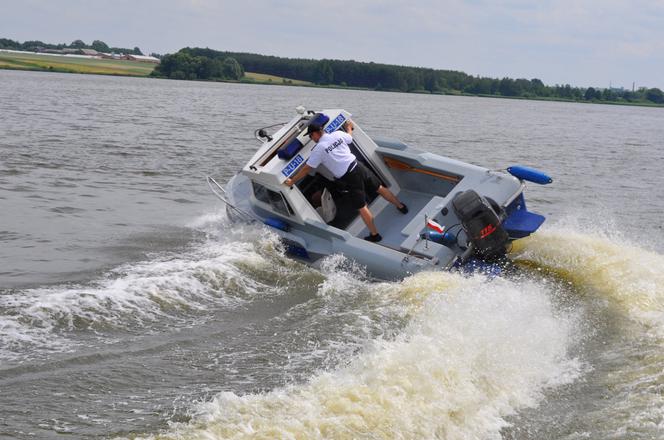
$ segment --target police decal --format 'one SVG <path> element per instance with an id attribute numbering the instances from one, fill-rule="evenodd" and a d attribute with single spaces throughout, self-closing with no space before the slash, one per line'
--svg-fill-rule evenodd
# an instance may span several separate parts
<path id="1" fill-rule="evenodd" d="M 297 168 L 298 166 L 304 162 L 304 161 L 303 157 L 299 154 L 298 154 L 283 168 L 281 172 L 284 176 L 288 178 Z"/>
<path id="2" fill-rule="evenodd" d="M 344 115 L 343 114 L 339 114 L 333 121 L 329 123 L 327 127 L 325 128 L 325 132 L 329 134 L 335 131 L 344 123 L 346 119 Z"/>

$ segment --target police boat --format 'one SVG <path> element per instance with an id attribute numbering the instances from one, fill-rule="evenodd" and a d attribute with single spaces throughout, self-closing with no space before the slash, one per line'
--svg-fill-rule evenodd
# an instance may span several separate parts
<path id="1" fill-rule="evenodd" d="M 375 243 L 364 240 L 368 229 L 356 210 L 350 209 L 343 190 L 335 189 L 332 174 L 322 166 L 290 188 L 284 184 L 307 160 L 315 144 L 306 135 L 308 125 L 317 124 L 328 133 L 341 129 L 352 114 L 342 109 L 311 111 L 298 107 L 296 116 L 287 123 L 256 130 L 255 136 L 262 144 L 245 166 L 223 186 L 211 177 L 207 178 L 209 187 L 226 205 L 228 216 L 234 221 L 260 223 L 278 235 L 290 256 L 315 267 L 325 257 L 339 253 L 365 267 L 368 275 L 377 279 L 394 280 L 424 270 L 483 270 L 495 274 L 501 266 L 511 242 L 534 233 L 544 223 L 545 217 L 527 210 L 524 195 L 525 181 L 541 184 L 551 183 L 552 179 L 540 171 L 522 166 L 514 166 L 501 170 L 492 170 L 416 149 L 397 141 L 369 137 L 354 120 L 353 141 L 350 148 L 356 158 L 376 175 L 384 187 L 390 189 L 409 209 L 404 215 L 386 200 L 376 194 L 367 194 L 367 203 L 383 240 Z"/>

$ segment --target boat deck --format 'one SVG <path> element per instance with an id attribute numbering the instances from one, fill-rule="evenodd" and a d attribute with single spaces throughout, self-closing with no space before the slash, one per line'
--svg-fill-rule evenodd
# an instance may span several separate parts
<path id="1" fill-rule="evenodd" d="M 402 214 L 392 205 L 383 200 L 379 199 L 385 206 L 378 212 L 374 212 L 375 217 L 374 221 L 379 232 L 382 235 L 383 239 L 379 244 L 387 246 L 392 248 L 399 249 L 406 236 L 401 232 L 432 199 L 432 194 L 409 190 L 404 189 L 399 192 L 398 196 L 402 203 L 406 204 L 409 210 L 407 214 Z M 355 236 L 363 237 L 369 234 L 368 230 L 362 222 L 362 230 Z M 422 227 L 425 227 L 423 222 Z M 357 219 L 361 222 L 363 220 Z"/>

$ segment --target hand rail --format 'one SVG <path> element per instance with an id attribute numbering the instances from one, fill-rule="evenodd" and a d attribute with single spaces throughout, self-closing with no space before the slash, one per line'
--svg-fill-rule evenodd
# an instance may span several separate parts
<path id="1" fill-rule="evenodd" d="M 215 179 L 210 176 L 206 176 L 207 183 L 212 193 L 229 207 L 235 211 L 247 221 L 252 221 L 259 220 L 256 216 L 249 213 L 235 206 L 228 201 L 226 197 L 226 191 Z M 223 195 L 218 192 L 217 189 L 223 191 Z"/>

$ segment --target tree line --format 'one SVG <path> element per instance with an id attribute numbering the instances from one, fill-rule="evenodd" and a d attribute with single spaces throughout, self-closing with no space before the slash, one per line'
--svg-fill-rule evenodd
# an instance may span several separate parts
<path id="1" fill-rule="evenodd" d="M 190 48 L 186 47 L 174 54 L 165 56 L 160 66 L 156 68 L 155 75 L 183 79 L 240 79 L 243 71 L 267 74 L 310 82 L 316 84 L 390 91 L 498 96 L 513 97 L 562 99 L 579 101 L 644 102 L 664 104 L 664 94 L 659 88 L 641 88 L 634 90 L 612 88 L 574 87 L 568 84 L 547 86 L 538 78 L 528 79 L 494 78 L 469 75 L 460 71 L 383 64 L 379 63 L 324 59 L 320 60 L 280 57 L 248 53 L 221 51 L 205 48 Z M 227 70 L 223 74 L 225 62 Z"/>
<path id="2" fill-rule="evenodd" d="M 34 52 L 45 49 L 63 50 L 66 49 L 93 49 L 99 52 L 108 53 L 117 53 L 139 55 L 144 55 L 139 46 L 132 49 L 127 48 L 111 47 L 101 40 L 95 40 L 89 45 L 79 39 L 75 40 L 69 44 L 62 43 L 60 44 L 53 44 L 47 43 L 37 40 L 31 40 L 22 42 L 4 38 L 0 38 L 0 49 L 24 51 Z"/>
<path id="3" fill-rule="evenodd" d="M 244 75 L 244 70 L 238 61 L 232 57 L 212 57 L 193 55 L 186 51 L 181 51 L 174 54 L 170 54 L 163 56 L 160 63 L 151 74 L 152 76 L 169 78 L 173 79 L 202 80 L 240 80 Z"/>

